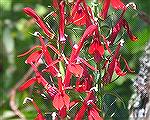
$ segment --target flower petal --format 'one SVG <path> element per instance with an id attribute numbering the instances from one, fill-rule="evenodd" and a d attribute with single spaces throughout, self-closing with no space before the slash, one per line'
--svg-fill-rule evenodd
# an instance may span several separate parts
<path id="1" fill-rule="evenodd" d="M 63 97 L 59 94 L 61 93 L 57 93 L 54 97 L 53 101 L 53 105 L 57 110 L 61 110 L 63 108 L 64 104 Z"/>
<path id="2" fill-rule="evenodd" d="M 60 15 L 59 28 L 59 38 L 60 42 L 64 42 L 63 43 L 67 40 L 66 39 L 64 35 L 64 33 L 65 25 L 64 27 L 65 21 L 65 15 L 64 11 L 65 3 L 64 1 L 61 1 L 59 7 Z"/>
<path id="3" fill-rule="evenodd" d="M 76 77 L 82 77 L 83 72 L 83 68 L 78 64 L 69 64 L 68 67 L 69 71 L 73 73 Z"/>
<path id="4" fill-rule="evenodd" d="M 82 120 L 82 119 L 87 108 L 87 105 L 83 104 L 79 111 L 77 113 L 75 117 L 75 120 Z"/>
<path id="5" fill-rule="evenodd" d="M 137 37 L 133 35 L 131 31 L 130 30 L 129 26 L 126 20 L 124 18 L 123 20 L 123 26 L 127 31 L 127 33 L 129 37 L 132 41 L 137 41 Z"/>
<path id="6" fill-rule="evenodd" d="M 101 56 L 105 55 L 104 54 L 104 49 L 103 45 L 99 45 L 97 48 L 98 51 Z"/>
<path id="7" fill-rule="evenodd" d="M 95 45 L 95 43 L 93 42 L 90 46 L 88 50 L 89 55 L 90 54 L 94 54 L 95 48 L 96 50 Z"/>
<path id="8" fill-rule="evenodd" d="M 44 34 L 45 32 L 47 36 L 51 38 L 55 37 L 54 36 L 54 34 L 50 32 L 40 17 L 41 16 L 38 16 L 34 10 L 29 7 L 27 7 L 22 10 L 28 15 L 34 18 L 37 22 L 41 28 L 44 32 Z"/>
<path id="9" fill-rule="evenodd" d="M 121 68 L 120 64 L 117 60 L 116 63 L 115 70 L 117 75 L 121 76 L 125 76 L 127 73 L 122 71 Z"/>
<path id="10" fill-rule="evenodd" d="M 38 50 L 40 51 L 36 51 L 31 54 L 27 59 L 25 62 L 26 64 L 30 64 L 35 62 L 36 64 L 42 56 L 42 50 Z"/>
<path id="11" fill-rule="evenodd" d="M 110 1 L 112 0 L 104 0 L 104 4 L 102 9 L 102 13 L 101 11 L 100 16 L 103 18 L 101 19 L 106 19 L 108 11 L 110 5 Z"/>
<path id="12" fill-rule="evenodd" d="M 63 96 L 64 102 L 66 106 L 67 110 L 69 110 L 70 104 L 70 97 L 64 92 Z"/>
<path id="13" fill-rule="evenodd" d="M 41 50 L 41 46 L 33 46 L 31 49 L 26 52 L 22 54 L 17 56 L 18 57 L 22 57 L 28 54 L 32 51 L 37 48 L 40 48 Z"/>
<path id="14" fill-rule="evenodd" d="M 18 90 L 21 91 L 25 90 L 26 89 L 36 82 L 38 80 L 36 78 L 32 78 L 30 79 L 22 85 L 20 86 Z"/>
<path id="15" fill-rule="evenodd" d="M 120 1 L 122 0 L 111 0 L 112 7 L 117 10 L 120 9 L 124 10 L 125 8 L 126 10 L 126 7 L 123 2 Z M 108 0 L 106 0 L 106 1 L 107 1 Z"/>
<path id="16" fill-rule="evenodd" d="M 98 70 L 83 59 L 81 58 L 78 59 L 82 61 L 81 62 L 91 69 L 95 71 Z"/>
<path id="17" fill-rule="evenodd" d="M 87 24 L 86 23 L 86 15 L 82 7 L 80 6 L 79 5 L 75 12 L 73 16 L 72 17 L 72 21 L 75 25 L 80 26 Z"/>
<path id="18" fill-rule="evenodd" d="M 93 108 L 90 109 L 90 114 L 93 118 L 95 120 L 102 120 L 104 119 L 100 117 L 98 112 Z"/>
<path id="19" fill-rule="evenodd" d="M 37 117 L 33 120 L 47 120 L 43 117 L 42 113 L 38 113 Z"/>
<path id="20" fill-rule="evenodd" d="M 131 69 L 128 64 L 126 60 L 125 61 L 125 57 L 124 59 L 121 55 L 121 57 L 123 60 L 126 66 L 126 69 L 130 72 L 132 73 L 136 71 L 131 70 Z"/>

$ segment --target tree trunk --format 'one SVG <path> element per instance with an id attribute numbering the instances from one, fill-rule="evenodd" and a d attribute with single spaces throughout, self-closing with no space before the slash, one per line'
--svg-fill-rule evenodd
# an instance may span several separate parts
<path id="1" fill-rule="evenodd" d="M 133 84 L 135 92 L 134 93 L 131 98 L 129 102 L 129 106 L 128 107 L 130 111 L 130 120 L 150 120 L 150 40 L 149 42 L 145 49 L 144 54 L 141 58 L 140 61 L 140 69 L 136 79 Z"/>

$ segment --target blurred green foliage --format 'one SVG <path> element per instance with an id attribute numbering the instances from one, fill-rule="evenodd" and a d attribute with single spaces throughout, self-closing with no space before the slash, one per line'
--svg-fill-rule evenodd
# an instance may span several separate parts
<path id="1" fill-rule="evenodd" d="M 24 75 L 28 70 L 29 66 L 24 63 L 26 57 L 21 58 L 17 58 L 17 54 L 18 55 L 28 50 L 32 45 L 36 43 L 36 39 L 29 34 L 40 29 L 34 24 L 33 24 L 29 17 L 28 17 L 22 12 L 22 8 L 29 6 L 35 9 L 39 15 L 43 18 L 49 13 L 48 5 L 51 5 L 52 0 L 34 0 L 36 1 L 30 0 L 0 0 L 0 29 L 1 27 L 0 36 L 0 79 L 0 95 L 1 93 L 0 100 L 0 117 L 6 120 L 11 119 L 18 119 L 18 118 L 11 109 L 9 104 L 9 100 L 10 90 L 22 79 Z M 108 91 L 115 92 L 124 100 L 125 108 L 118 98 L 116 103 L 119 109 L 114 108 L 117 107 L 111 104 L 115 99 L 112 98 L 110 94 L 106 95 L 104 99 L 105 99 L 107 105 L 104 109 L 109 112 L 107 116 L 106 114 L 106 118 L 115 112 L 115 116 L 111 119 L 118 120 L 121 118 L 123 120 L 127 120 L 129 114 L 127 108 L 128 104 L 128 100 L 129 100 L 132 93 L 132 81 L 136 76 L 138 72 L 139 64 L 139 57 L 141 56 L 145 46 L 145 44 L 150 38 L 150 25 L 144 21 L 141 17 L 139 17 L 138 13 L 131 9 L 131 10 L 127 11 L 126 16 L 125 16 L 130 25 L 133 32 L 138 38 L 138 42 L 132 42 L 127 38 L 125 41 L 125 45 L 122 51 L 124 57 L 128 60 L 129 64 L 136 72 L 135 74 L 129 74 L 125 77 L 121 77 L 116 81 L 112 84 L 107 86 L 106 89 Z M 26 105 L 28 106 L 23 105 L 24 98 L 31 95 L 30 89 L 29 89 L 22 93 L 17 92 L 15 99 L 16 104 L 26 117 L 28 119 L 34 119 L 36 115 L 36 112 L 32 106 L 33 105 Z M 126 2 L 134 2 L 137 6 L 139 13 L 143 12 L 148 15 L 150 14 L 149 8 L 150 2 L 149 0 L 123 0 Z M 49 106 L 45 106 L 39 101 L 39 106 L 45 111 L 52 108 L 50 103 Z M 36 101 L 41 100 L 40 96 L 32 94 L 36 97 Z M 90 4 L 90 0 L 88 3 Z"/>

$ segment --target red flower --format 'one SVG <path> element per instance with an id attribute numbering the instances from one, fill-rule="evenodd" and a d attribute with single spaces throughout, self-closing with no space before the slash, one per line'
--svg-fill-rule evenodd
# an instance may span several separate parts
<path id="1" fill-rule="evenodd" d="M 93 19 L 92 14 L 91 16 L 91 11 L 90 7 L 86 4 L 85 0 L 77 0 L 77 1 L 72 10 L 71 16 L 72 18 L 71 19 L 71 23 L 72 21 L 75 25 L 79 26 L 87 24 L 86 25 L 87 27 L 91 25 L 92 23 L 91 24 L 91 19 Z M 83 6 L 80 4 L 83 3 Z"/>
<path id="2" fill-rule="evenodd" d="M 86 23 L 86 16 L 85 12 L 80 4 L 78 7 L 74 7 L 74 9 L 72 11 L 72 19 L 71 20 L 75 25 L 80 26 L 87 24 Z"/>
<path id="3" fill-rule="evenodd" d="M 39 39 L 41 43 L 41 46 L 35 46 L 30 49 L 30 50 L 23 54 L 18 56 L 19 57 L 21 57 L 25 55 L 30 53 L 31 52 L 36 48 L 40 48 L 41 50 L 34 51 L 27 59 L 26 62 L 26 64 L 38 63 L 39 59 L 42 58 L 43 55 L 45 57 L 45 61 L 48 67 L 49 66 L 50 66 L 46 71 L 46 72 L 50 72 L 53 76 L 57 76 L 59 72 L 55 65 L 51 66 L 52 60 L 51 56 L 47 48 L 48 47 L 49 47 L 56 53 L 60 55 L 60 53 L 56 48 L 51 45 L 45 45 L 43 38 L 41 35 L 38 35 Z"/>
<path id="4" fill-rule="evenodd" d="M 82 78 L 83 79 L 78 78 L 76 81 L 76 86 L 75 90 L 79 92 L 83 92 L 88 91 L 92 88 L 93 79 L 92 75 L 88 75 Z"/>
<path id="5" fill-rule="evenodd" d="M 44 34 L 45 32 L 47 36 L 51 38 L 55 37 L 54 36 L 54 34 L 50 32 L 40 17 L 41 16 L 38 16 L 34 10 L 28 7 L 27 7 L 22 10 L 28 15 L 34 18 L 38 24 L 44 32 Z"/>
<path id="6" fill-rule="evenodd" d="M 54 8 L 58 8 L 59 7 L 58 2 L 58 0 L 53 0 L 53 6 Z"/>
<path id="7" fill-rule="evenodd" d="M 58 78 L 58 88 L 59 86 L 57 94 L 54 96 L 53 101 L 53 105 L 59 112 L 60 117 L 62 118 L 66 117 L 67 113 L 66 114 L 66 110 L 69 110 L 70 104 L 70 98 L 65 92 L 66 88 L 63 86 L 61 78 Z"/>
<path id="8" fill-rule="evenodd" d="M 92 119 L 93 120 L 103 120 L 99 115 L 98 110 L 99 110 L 95 104 L 94 105 L 95 99 L 95 98 L 93 94 L 95 94 L 91 91 L 89 92 L 88 93 L 88 94 L 86 98 L 84 100 L 83 104 L 80 109 L 77 113 L 75 117 L 75 120 L 82 120 L 82 119 L 84 116 L 85 111 L 88 110 L 88 118 L 90 118 L 90 120 Z M 91 104 L 92 107 L 90 107 Z"/>
<path id="9" fill-rule="evenodd" d="M 59 7 L 60 12 L 60 16 L 59 29 L 59 38 L 60 42 L 64 42 L 63 43 L 67 40 L 66 39 L 64 35 L 64 31 L 65 17 L 64 12 L 65 2 L 63 1 L 61 1 Z"/>
<path id="10" fill-rule="evenodd" d="M 77 59 L 77 58 L 79 55 L 80 51 L 82 48 L 85 41 L 86 40 L 91 36 L 93 35 L 93 33 L 97 28 L 97 26 L 95 25 L 90 25 L 85 31 L 83 35 L 82 36 L 81 40 L 79 42 L 77 46 L 76 43 L 73 47 L 71 55 L 69 60 L 69 64 L 77 64 L 75 63 Z M 69 86 L 70 84 L 70 80 L 72 76 L 71 74 L 70 67 L 71 66 L 67 67 L 66 73 L 64 81 L 65 86 Z M 83 61 L 85 60 L 79 59 L 86 64 L 88 62 Z M 80 69 L 80 73 L 82 73 L 82 69 Z"/>
<path id="11" fill-rule="evenodd" d="M 88 120 L 102 120 L 104 119 L 100 117 L 98 111 L 96 109 L 92 108 L 91 107 L 88 111 Z"/>
<path id="12" fill-rule="evenodd" d="M 90 90 L 92 87 L 93 80 L 93 76 L 88 73 L 88 71 L 87 67 L 84 63 L 82 64 L 83 72 L 82 78 L 77 78 L 76 83 L 76 85 L 75 90 L 79 92 L 81 92 L 90 91 Z"/>
<path id="13" fill-rule="evenodd" d="M 95 38 L 90 46 L 88 51 L 89 53 L 89 54 L 93 55 L 96 62 L 99 62 L 104 54 L 104 47 L 103 46 L 98 39 L 99 38 Z"/>
<path id="14" fill-rule="evenodd" d="M 125 76 L 127 72 L 123 72 L 121 69 L 121 68 L 118 58 L 120 49 L 123 43 L 123 41 L 120 41 L 117 48 L 116 49 L 114 54 L 112 58 L 112 60 L 108 68 L 106 73 L 105 74 L 103 78 L 104 83 L 108 83 L 111 82 L 112 77 L 114 72 L 115 71 L 118 76 Z M 126 67 L 126 69 L 130 72 L 135 72 L 131 70 L 127 64 L 126 60 L 123 58 L 122 59 L 124 60 Z"/>
<path id="15" fill-rule="evenodd" d="M 114 27 L 113 28 L 112 32 L 109 38 L 110 44 L 113 44 L 116 38 L 122 27 L 123 26 L 127 31 L 127 33 L 129 37 L 132 41 L 136 41 L 137 39 L 137 37 L 133 35 L 131 31 L 130 30 L 129 26 L 126 20 L 121 17 Z"/>
<path id="16" fill-rule="evenodd" d="M 115 69 L 117 64 L 116 65 L 116 61 L 118 58 L 119 52 L 122 44 L 123 44 L 124 41 L 120 41 L 117 48 L 116 49 L 114 54 L 112 58 L 112 60 L 105 75 L 104 75 L 103 79 L 105 83 L 109 83 L 111 81 L 113 73 Z"/>
<path id="17" fill-rule="evenodd" d="M 102 9 L 102 13 L 101 11 L 100 16 L 104 19 L 106 19 L 108 11 L 110 4 L 111 2 L 112 7 L 117 10 L 122 9 L 120 10 L 125 10 L 126 8 L 126 6 L 120 1 L 122 0 L 104 0 L 104 4 Z"/>

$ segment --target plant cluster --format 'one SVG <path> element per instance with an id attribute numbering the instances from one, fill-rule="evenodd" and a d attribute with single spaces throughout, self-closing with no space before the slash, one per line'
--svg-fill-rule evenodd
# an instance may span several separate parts
<path id="1" fill-rule="evenodd" d="M 19 91 L 23 91 L 28 88 L 32 85 L 42 86 L 42 90 L 36 92 L 46 99 L 46 104 L 48 103 L 53 105 L 53 113 L 55 113 L 54 120 L 61 119 L 72 119 L 79 120 L 83 119 L 96 120 L 103 120 L 105 116 L 103 101 L 103 97 L 105 96 L 105 86 L 111 83 L 121 76 L 125 76 L 129 72 L 135 72 L 130 69 L 127 62 L 123 56 L 122 56 L 120 51 L 123 46 L 124 40 L 124 34 L 122 31 L 122 27 L 132 41 L 136 41 L 138 39 L 132 33 L 129 26 L 127 21 L 125 20 L 124 15 L 129 6 L 121 2 L 121 0 L 95 0 L 91 6 L 87 4 L 86 0 L 78 0 L 74 1 L 66 0 L 53 0 L 53 5 L 51 6 L 52 10 L 44 19 L 44 22 L 42 19 L 32 8 L 27 7 L 22 9 L 25 13 L 34 19 L 43 32 L 42 33 L 35 31 L 34 36 L 40 41 L 40 45 L 35 45 L 28 51 L 22 54 L 17 57 L 22 57 L 29 54 L 25 62 L 26 64 L 30 64 L 35 74 L 35 76 L 31 78 L 19 87 Z M 36 104 L 34 98 L 26 98 L 25 103 L 31 101 L 38 113 L 36 120 L 45 120 L 46 117 Z M 113 18 L 114 14 L 108 14 L 111 7 L 112 11 L 118 11 L 122 12 L 116 16 L 116 22 Z M 82 34 L 79 40 L 73 40 L 77 34 Z M 68 32 L 66 32 L 70 29 L 74 32 L 74 36 Z M 114 74 L 116 74 L 118 78 L 114 78 Z M 52 22 L 47 22 L 49 18 Z M 123 65 L 120 63 L 124 63 Z"/>

